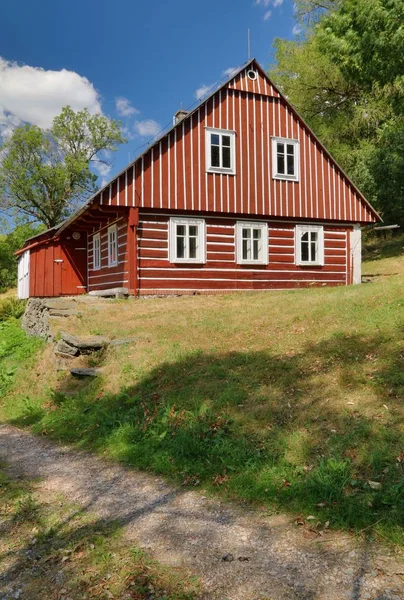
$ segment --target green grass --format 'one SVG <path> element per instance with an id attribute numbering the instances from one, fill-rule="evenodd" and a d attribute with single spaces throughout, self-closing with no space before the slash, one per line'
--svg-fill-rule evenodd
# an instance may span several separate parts
<path id="1" fill-rule="evenodd" d="M 152 590 L 155 598 L 167 600 L 195 600 L 197 596 L 197 584 L 182 573 L 162 567 L 141 550 L 124 540 L 120 523 L 102 520 L 70 504 L 62 497 L 43 499 L 37 490 L 38 484 L 20 479 L 16 480 L 9 477 L 0 468 L 0 516 L 2 523 L 2 535 L 0 541 L 0 562 L 2 573 L 2 592 L 7 585 L 11 598 L 20 590 L 20 597 L 32 600 L 45 600 L 58 597 L 105 600 L 115 598 L 150 599 Z"/>
<path id="2" fill-rule="evenodd" d="M 6 320 L 0 323 L 0 396 L 4 396 L 19 376 L 23 377 L 24 370 L 33 366 L 35 359 L 36 352 L 43 346 L 42 342 L 35 338 L 30 338 L 25 335 L 21 328 L 19 320 L 11 316 Z"/>
<path id="3" fill-rule="evenodd" d="M 368 285 L 349 287 L 207 297 L 192 297 L 110 303 L 108 313 L 89 309 L 82 321 L 71 319 L 68 328 L 74 333 L 96 331 L 111 337 L 136 336 L 136 344 L 111 348 L 102 359 L 105 376 L 97 381 L 77 383 L 68 376 L 56 376 L 41 383 L 41 375 L 16 381 L 3 403 L 2 418 L 18 425 L 31 425 L 34 431 L 91 449 L 129 465 L 164 475 L 180 483 L 200 487 L 231 499 L 258 504 L 270 510 L 315 516 L 332 527 L 356 531 L 367 528 L 389 542 L 404 544 L 404 367 L 404 256 L 379 260 L 380 268 L 400 273 Z M 39 355 L 45 362 L 46 352 Z"/>

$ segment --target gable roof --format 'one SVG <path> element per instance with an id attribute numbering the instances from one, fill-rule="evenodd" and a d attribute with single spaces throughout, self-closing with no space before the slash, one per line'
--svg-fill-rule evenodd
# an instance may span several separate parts
<path id="1" fill-rule="evenodd" d="M 361 200 L 365 203 L 378 221 L 382 221 L 381 217 L 325 147 L 313 131 L 302 118 L 275 84 L 271 80 L 256 59 L 252 58 L 241 65 L 217 84 L 213 85 L 209 94 L 196 104 L 194 108 L 182 119 L 157 135 L 153 141 L 147 145 L 146 149 L 138 155 L 109 181 L 105 185 L 101 187 L 86 201 L 84 205 L 58 226 L 54 234 L 60 233 L 70 225 L 89 208 L 98 195 L 102 193 L 106 189 L 129 169 L 145 156 L 149 151 L 157 146 L 165 138 L 189 119 L 203 106 L 209 102 L 212 97 L 227 86 L 235 81 L 243 71 L 247 74 L 248 69 L 255 69 L 267 83 L 276 94 L 269 94 L 281 99 L 287 106 L 290 111 L 302 124 L 325 154 L 338 168 L 342 175 L 352 187 L 358 195 Z M 251 93 L 250 89 L 242 90 L 247 93 Z M 230 89 L 241 89 L 234 87 Z"/>

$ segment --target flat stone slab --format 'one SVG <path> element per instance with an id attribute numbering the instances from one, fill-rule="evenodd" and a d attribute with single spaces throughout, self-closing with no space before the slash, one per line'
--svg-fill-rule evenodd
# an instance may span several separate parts
<path id="1" fill-rule="evenodd" d="M 62 317 L 77 316 L 79 313 L 79 311 L 72 309 L 50 309 L 49 312 L 49 316 L 54 317 Z"/>
<path id="2" fill-rule="evenodd" d="M 57 342 L 55 349 L 55 353 L 56 352 L 60 354 L 67 355 L 71 357 L 76 356 L 79 354 L 79 350 L 77 347 L 73 346 L 65 341 L 65 340 L 62 339 Z"/>
<path id="3" fill-rule="evenodd" d="M 102 374 L 102 369 L 100 368 L 72 368 L 74 369 L 70 369 L 71 376 L 72 375 L 76 377 L 96 377 Z"/>
<path id="4" fill-rule="evenodd" d="M 90 351 L 102 349 L 108 345 L 109 339 L 104 336 L 94 336 L 90 338 L 81 339 L 67 332 L 61 332 L 61 336 L 63 341 L 67 343 L 67 344 L 76 348 L 80 351 Z"/>

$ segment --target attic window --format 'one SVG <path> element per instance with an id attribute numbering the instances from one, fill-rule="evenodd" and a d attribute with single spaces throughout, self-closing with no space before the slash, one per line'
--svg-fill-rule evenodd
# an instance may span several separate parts
<path id="1" fill-rule="evenodd" d="M 206 168 L 208 172 L 229 174 L 234 175 L 235 173 L 235 132 L 229 130 L 209 128 L 206 128 Z"/>
<path id="2" fill-rule="evenodd" d="M 249 70 L 247 73 L 248 78 L 254 81 L 255 80 L 257 79 L 257 75 L 256 71 L 252 70 Z"/>
<path id="3" fill-rule="evenodd" d="M 272 158 L 273 178 L 295 181 L 299 181 L 299 144 L 298 140 L 283 138 L 272 138 Z"/>

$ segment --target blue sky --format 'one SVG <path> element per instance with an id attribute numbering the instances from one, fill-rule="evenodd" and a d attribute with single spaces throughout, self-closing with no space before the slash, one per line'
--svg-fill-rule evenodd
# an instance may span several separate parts
<path id="1" fill-rule="evenodd" d="M 292 39 L 296 33 L 292 0 L 208 0 L 196 2 L 181 0 L 141 2 L 137 0 L 71 0 L 64 2 L 53 0 L 13 0 L 2 8 L 2 34 L 0 43 L 0 132 L 5 136 L 22 121 L 30 121 L 45 127 L 67 102 L 77 109 L 88 106 L 91 111 L 99 111 L 122 120 L 130 141 L 112 157 L 111 169 L 101 173 L 100 180 L 107 180 L 138 154 L 153 134 L 170 123 L 174 113 L 181 105 L 186 108 L 195 103 L 197 95 L 223 77 L 224 71 L 247 60 L 247 28 L 251 28 L 251 52 L 266 69 L 270 65 L 273 39 L 277 37 Z"/>

